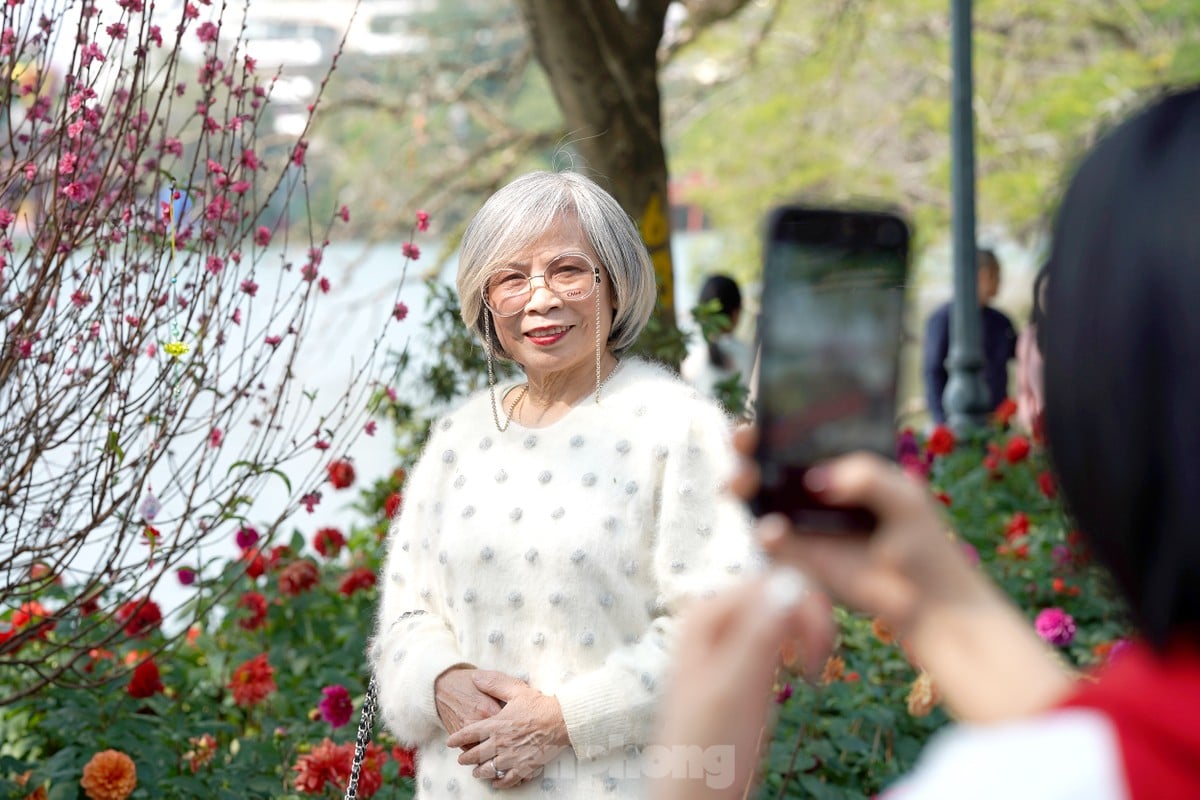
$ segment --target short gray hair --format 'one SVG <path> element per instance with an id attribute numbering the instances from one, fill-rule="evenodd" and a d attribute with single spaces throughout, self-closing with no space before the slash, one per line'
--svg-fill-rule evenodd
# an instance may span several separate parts
<path id="1" fill-rule="evenodd" d="M 492 195 L 475 215 L 464 233 L 460 252 L 457 285 L 463 322 L 486 343 L 485 317 L 488 313 L 482 301 L 482 288 L 491 270 L 509 261 L 566 216 L 574 215 L 610 280 L 616 311 L 608 344 L 618 355 L 634 344 L 652 314 L 657 292 L 653 264 L 634 222 L 612 196 L 588 178 L 577 173 L 537 171 L 521 176 Z M 493 341 L 498 354 L 505 355 L 498 342 Z"/>

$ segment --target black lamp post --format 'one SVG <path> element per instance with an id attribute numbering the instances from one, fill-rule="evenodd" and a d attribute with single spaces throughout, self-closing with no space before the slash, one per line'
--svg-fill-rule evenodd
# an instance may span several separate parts
<path id="1" fill-rule="evenodd" d="M 978 302 L 975 236 L 975 193 L 972 49 L 972 0 L 951 0 L 952 112 L 951 142 L 952 146 L 952 260 L 954 276 L 954 291 L 951 315 L 950 343 L 947 361 L 948 380 L 943 398 L 949 424 L 955 431 L 964 431 L 983 425 L 989 412 L 988 392 L 983 373 L 981 315 Z"/>

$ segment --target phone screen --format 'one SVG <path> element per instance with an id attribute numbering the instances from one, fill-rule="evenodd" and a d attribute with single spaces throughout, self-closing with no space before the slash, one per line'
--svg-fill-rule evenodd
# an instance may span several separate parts
<path id="1" fill-rule="evenodd" d="M 803 489 L 803 472 L 813 463 L 855 450 L 870 450 L 889 457 L 894 453 L 897 375 L 903 320 L 908 253 L 908 227 L 892 214 L 788 208 L 775 212 L 768 233 L 759 337 L 760 357 L 756 415 L 760 432 L 758 456 L 764 484 L 754 505 L 757 512 L 784 511 L 803 527 L 862 530 L 873 527 L 874 520 L 864 509 L 833 509 L 822 506 Z"/>

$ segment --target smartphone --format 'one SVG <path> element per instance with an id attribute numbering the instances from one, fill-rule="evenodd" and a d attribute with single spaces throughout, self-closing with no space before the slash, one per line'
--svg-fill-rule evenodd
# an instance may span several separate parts
<path id="1" fill-rule="evenodd" d="M 763 480 L 750 506 L 755 513 L 785 512 L 800 531 L 869 533 L 877 520 L 867 508 L 826 506 L 804 488 L 804 475 L 811 465 L 851 451 L 867 450 L 892 458 L 895 451 L 896 393 L 909 257 L 910 228 L 903 218 L 890 212 L 785 206 L 774 210 L 767 221 L 761 308 L 757 333 L 758 363 L 755 402 L 759 439 L 756 455 Z"/>

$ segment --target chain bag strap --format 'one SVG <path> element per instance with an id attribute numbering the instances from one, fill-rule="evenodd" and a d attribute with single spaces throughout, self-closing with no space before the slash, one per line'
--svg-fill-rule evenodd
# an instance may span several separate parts
<path id="1" fill-rule="evenodd" d="M 367 746 L 370 741 L 378 708 L 378 691 L 376 678 L 372 674 L 362 707 L 349 780 L 343 800 L 356 800 L 360 774 Z"/>

